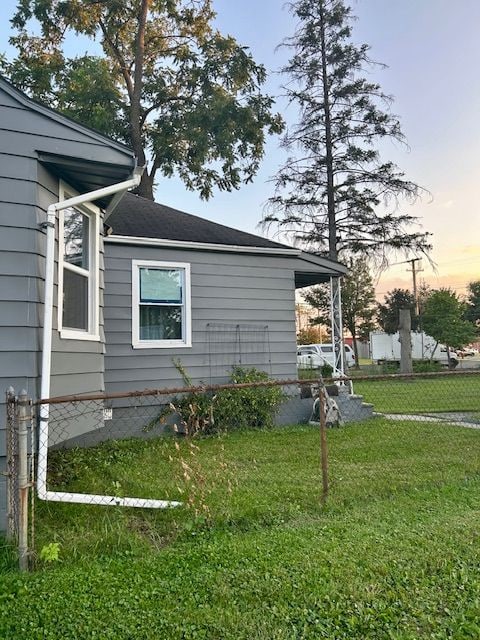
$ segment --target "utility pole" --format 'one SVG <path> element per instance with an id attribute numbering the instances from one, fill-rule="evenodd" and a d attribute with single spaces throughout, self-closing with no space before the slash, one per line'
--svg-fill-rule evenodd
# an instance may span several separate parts
<path id="1" fill-rule="evenodd" d="M 420 268 L 416 268 L 416 263 L 422 260 L 420 258 L 414 258 L 404 262 L 411 264 L 411 269 L 406 270 L 412 273 L 413 285 L 413 292 L 415 304 L 415 310 L 418 317 L 419 315 L 419 307 L 417 283 L 416 275 L 424 270 Z"/>

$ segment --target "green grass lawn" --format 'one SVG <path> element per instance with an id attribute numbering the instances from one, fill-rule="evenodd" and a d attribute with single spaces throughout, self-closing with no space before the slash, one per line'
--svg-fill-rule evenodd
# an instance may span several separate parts
<path id="1" fill-rule="evenodd" d="M 414 413 L 470 411 L 479 413 L 480 409 L 480 375 L 470 376 L 455 375 L 442 377 L 389 380 L 378 380 L 358 381 L 354 382 L 354 391 L 364 396 L 365 401 L 373 403 L 376 411 L 392 413 Z"/>
<path id="2" fill-rule="evenodd" d="M 179 444 L 167 438 L 143 442 L 128 441 L 58 455 L 51 470 L 56 488 L 181 499 L 192 506 L 168 511 L 151 511 L 58 504 L 36 504 L 37 548 L 52 542 L 60 542 L 60 560 L 49 565 L 39 562 L 31 575 L 18 575 L 7 547 L 2 550 L 3 574 L 0 583 L 0 639 L 195 639 L 289 639 L 299 638 L 357 639 L 480 638 L 480 525 L 480 431 L 429 423 L 388 422 L 377 419 L 328 432 L 331 491 L 326 507 L 320 507 L 319 434 L 314 427 L 295 427 L 270 431 L 243 431 Z"/>
<path id="3" fill-rule="evenodd" d="M 454 412 L 473 412 L 472 416 L 477 418 L 480 414 L 480 375 L 468 375 L 457 374 L 450 376 L 404 379 L 356 380 L 352 375 L 354 392 L 363 396 L 365 401 L 373 404 L 375 411 L 387 413 L 431 413 Z M 311 369 L 302 371 L 302 379 L 316 380 L 316 370 Z M 363 370 L 355 373 L 355 375 L 370 375 Z M 352 369 L 348 375 L 354 374 Z"/>

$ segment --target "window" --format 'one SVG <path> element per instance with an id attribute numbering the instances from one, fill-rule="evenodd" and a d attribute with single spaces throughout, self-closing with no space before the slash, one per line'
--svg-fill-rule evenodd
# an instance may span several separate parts
<path id="1" fill-rule="evenodd" d="M 317 352 L 314 348 L 302 348 L 298 350 L 297 355 L 314 354 L 318 353 Z"/>
<path id="2" fill-rule="evenodd" d="M 185 263 L 169 263 L 154 261 L 132 261 L 132 343 L 135 348 L 190 347 L 191 343 L 190 277 L 190 265 Z"/>
<path id="3" fill-rule="evenodd" d="M 333 353 L 333 346 L 331 345 L 320 345 L 320 351 L 326 353 Z"/>
<path id="4" fill-rule="evenodd" d="M 99 340 L 98 247 L 98 210 L 91 205 L 69 208 L 59 212 L 59 283 L 58 325 L 61 338 L 73 339 Z M 61 199 L 72 197 L 73 193 L 68 193 L 61 186 Z"/>

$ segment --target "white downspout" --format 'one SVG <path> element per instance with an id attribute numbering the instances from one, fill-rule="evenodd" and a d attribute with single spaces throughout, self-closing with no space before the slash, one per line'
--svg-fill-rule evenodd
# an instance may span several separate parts
<path id="1" fill-rule="evenodd" d="M 88 202 L 92 202 L 104 197 L 138 186 L 141 180 L 142 170 L 135 170 L 133 177 L 125 181 L 64 200 L 50 205 L 47 210 L 45 287 L 44 292 L 44 314 L 42 350 L 41 387 L 40 395 L 41 399 L 48 399 L 50 395 L 52 334 L 54 278 L 55 242 L 56 212 Z M 49 403 L 40 405 L 40 422 L 38 452 L 37 491 L 39 499 L 48 500 L 48 495 L 46 484 L 48 437 Z"/>

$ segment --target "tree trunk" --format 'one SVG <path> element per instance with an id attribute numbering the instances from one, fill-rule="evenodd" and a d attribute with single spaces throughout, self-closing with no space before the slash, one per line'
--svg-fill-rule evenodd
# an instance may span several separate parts
<path id="1" fill-rule="evenodd" d="M 413 373 L 412 351 L 411 328 L 411 314 L 410 309 L 401 309 L 399 312 L 399 341 L 401 346 L 400 357 L 400 373 Z"/>
<path id="2" fill-rule="evenodd" d="M 325 141 L 326 163 L 327 185 L 327 209 L 329 232 L 329 258 L 333 260 L 337 260 L 338 254 L 337 248 L 335 204 L 333 161 L 333 148 L 331 128 L 331 116 L 329 86 L 327 64 L 327 56 L 325 36 L 324 0 L 319 0 L 320 14 L 320 51 L 322 67 L 322 76 L 323 102 L 325 122 Z"/>
<path id="3" fill-rule="evenodd" d="M 452 371 L 455 367 L 453 365 L 450 350 L 450 348 L 448 344 L 446 345 L 447 355 L 448 369 Z"/>
<path id="4" fill-rule="evenodd" d="M 140 184 L 135 191 L 138 195 L 142 197 L 150 200 L 154 200 L 153 187 L 153 177 L 146 172 L 148 171 L 144 171 L 141 180 Z"/>
<path id="5" fill-rule="evenodd" d="M 333 154 L 333 147 L 331 127 L 331 113 L 327 61 L 327 56 L 325 32 L 325 23 L 324 0 L 319 0 L 320 14 L 320 52 L 322 69 L 323 102 L 325 121 L 325 140 L 326 162 L 327 194 L 327 209 L 329 233 L 329 259 L 338 260 L 336 215 L 334 181 Z M 335 354 L 335 373 L 340 372 L 343 376 L 345 365 L 343 355 L 343 332 L 341 310 L 341 294 L 340 279 L 332 276 L 331 281 L 332 309 L 332 341 Z"/>
<path id="6" fill-rule="evenodd" d="M 141 123 L 143 114 L 141 105 L 143 86 L 143 72 L 145 48 L 145 35 L 147 18 L 150 0 L 142 0 L 139 10 L 138 17 L 138 27 L 135 39 L 135 61 L 133 81 L 133 88 L 130 98 L 130 134 L 132 146 L 137 159 L 138 165 L 142 167 L 146 165 L 146 158 L 144 146 L 144 142 L 142 138 L 142 127 Z M 146 171 L 142 176 L 141 182 L 137 190 L 138 195 L 153 200 L 153 175 L 149 176 Z"/>
<path id="7" fill-rule="evenodd" d="M 356 369 L 360 369 L 358 351 L 358 346 L 357 339 L 355 333 L 352 333 L 352 342 L 354 353 L 355 359 L 355 363 L 354 368 Z"/>

